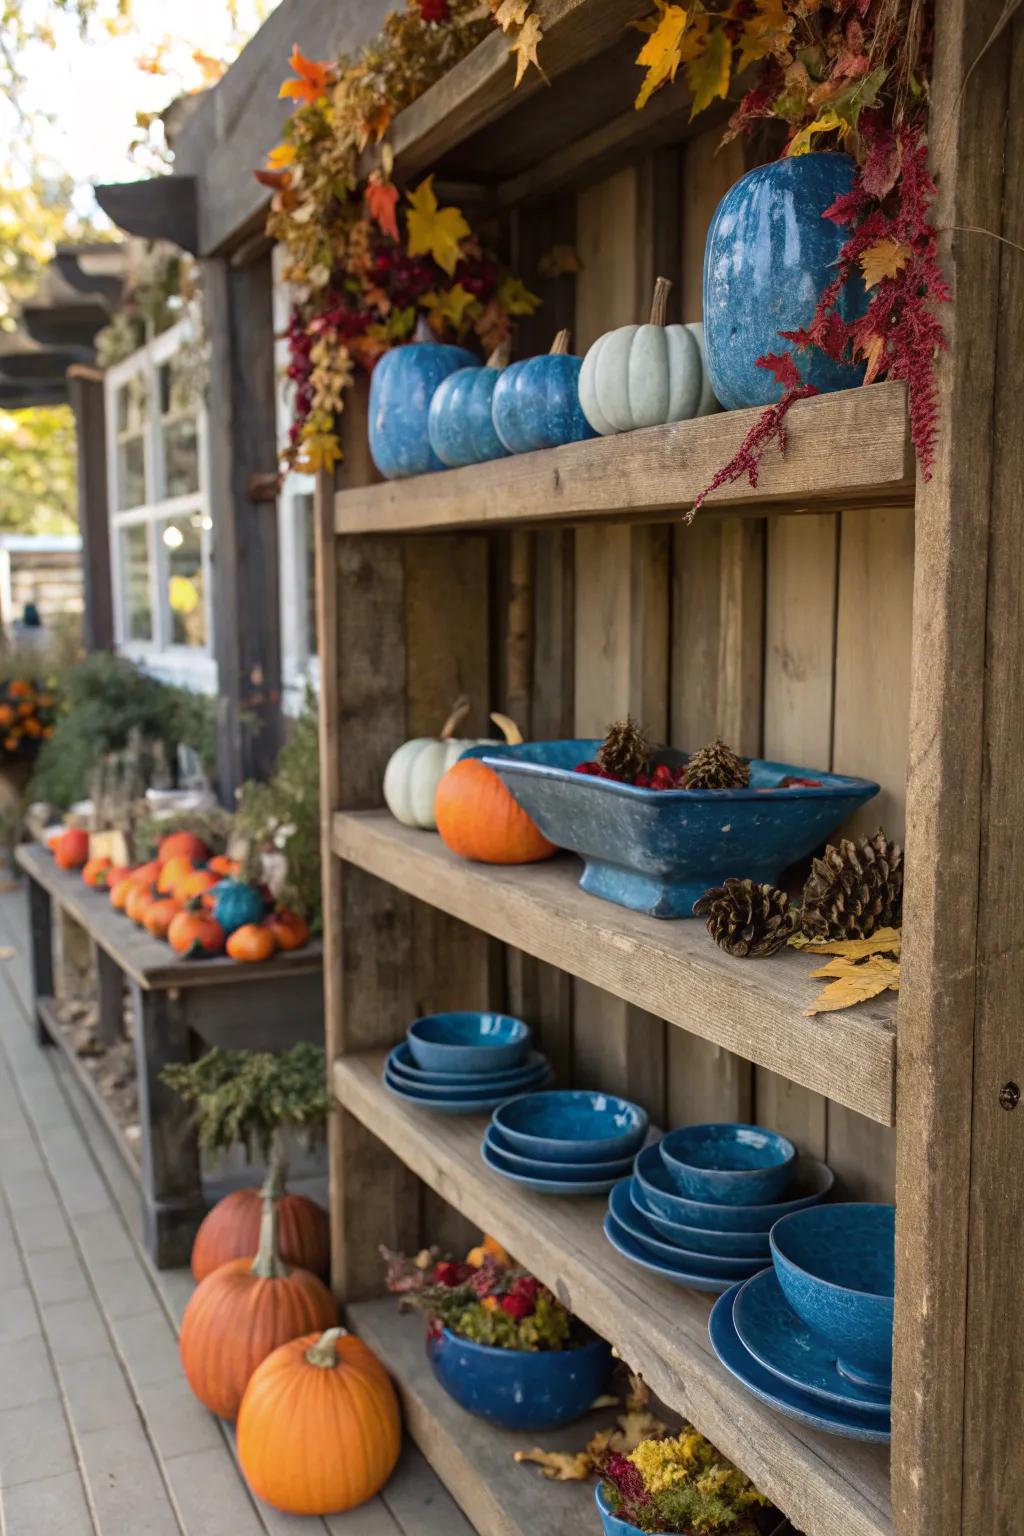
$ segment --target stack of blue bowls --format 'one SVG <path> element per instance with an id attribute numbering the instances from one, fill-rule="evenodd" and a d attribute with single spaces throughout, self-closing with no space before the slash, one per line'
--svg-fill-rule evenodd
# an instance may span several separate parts
<path id="1" fill-rule="evenodd" d="M 771 1267 L 722 1295 L 712 1311 L 709 1328 L 712 1345 L 724 1366 L 760 1400 L 801 1423 L 851 1438 L 884 1443 L 889 1440 L 895 1250 L 895 1207 L 866 1203 L 829 1205 L 797 1211 L 780 1219 L 770 1230 Z"/>
<path id="2" fill-rule="evenodd" d="M 395 1096 L 420 1109 L 447 1114 L 466 1115 L 489 1112 L 510 1097 L 549 1082 L 552 1068 L 543 1054 L 531 1049 L 532 1035 L 526 1023 L 511 1016 L 493 1012 L 467 1011 L 434 1014 L 417 1020 L 408 1027 L 406 1039 L 389 1053 L 384 1072 L 385 1087 Z"/>
<path id="3" fill-rule="evenodd" d="M 782 1216 L 822 1202 L 831 1190 L 834 1176 L 824 1163 L 798 1154 L 790 1141 L 772 1131 L 753 1125 L 727 1123 L 689 1126 L 668 1133 L 658 1144 L 645 1148 L 636 1159 L 632 1173 L 612 1190 L 603 1231 L 614 1248 L 635 1264 L 687 1287 L 714 1293 L 723 1292 L 770 1266 L 769 1231 Z"/>
<path id="4" fill-rule="evenodd" d="M 496 1108 L 482 1146 L 482 1159 L 493 1171 L 515 1183 L 542 1194 L 589 1196 L 606 1194 L 629 1170 L 648 1129 L 648 1114 L 634 1103 L 603 1092 L 575 1089 L 523 1094 Z"/>

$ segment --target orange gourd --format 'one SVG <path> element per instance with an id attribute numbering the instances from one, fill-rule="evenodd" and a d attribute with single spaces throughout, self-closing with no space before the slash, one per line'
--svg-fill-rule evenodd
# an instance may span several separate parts
<path id="1" fill-rule="evenodd" d="M 199 1227 L 192 1248 L 191 1265 L 194 1278 L 198 1283 L 228 1261 L 249 1256 L 257 1248 L 264 1198 L 269 1189 L 266 1185 L 263 1191 L 253 1188 L 234 1191 L 223 1198 L 209 1211 Z M 330 1263 L 330 1235 L 327 1214 L 316 1202 L 304 1196 L 284 1193 L 279 1180 L 275 1198 L 278 1220 L 279 1250 L 284 1263 L 309 1271 L 324 1279 L 328 1278 Z"/>
<path id="2" fill-rule="evenodd" d="M 195 834 L 187 831 L 180 831 L 166 836 L 159 842 L 158 859 L 161 865 L 175 858 L 183 858 L 196 865 L 205 864 L 209 857 L 209 849 L 202 839 Z"/>
<path id="3" fill-rule="evenodd" d="M 88 859 L 82 869 L 82 879 L 85 884 L 94 888 L 101 888 L 106 886 L 109 873 L 112 868 L 112 861 L 108 858 L 101 857 Z"/>
<path id="4" fill-rule="evenodd" d="M 218 878 L 206 868 L 194 870 L 189 874 L 177 882 L 175 894 L 181 901 L 188 901 L 201 897 L 219 883 Z"/>
<path id="5" fill-rule="evenodd" d="M 175 895 L 178 886 L 196 872 L 196 868 L 191 859 L 186 856 L 176 856 L 162 863 L 157 881 L 158 890 L 163 894 L 170 895 Z"/>
<path id="6" fill-rule="evenodd" d="M 246 924 L 233 931 L 227 941 L 226 949 L 229 956 L 240 963 L 252 963 L 266 961 L 272 957 L 276 949 L 276 942 L 273 934 L 267 926 L 259 924 Z"/>
<path id="7" fill-rule="evenodd" d="M 175 952 L 190 960 L 222 953 L 226 938 L 224 930 L 210 915 L 190 903 L 172 919 L 167 932 L 168 941 Z"/>
<path id="8" fill-rule="evenodd" d="M 463 858 L 493 864 L 522 864 L 547 859 L 557 852 L 557 848 L 546 839 L 494 772 L 478 759 L 466 758 L 453 765 L 441 778 L 435 797 L 435 815 L 439 834 L 450 849 Z"/>
<path id="9" fill-rule="evenodd" d="M 236 1418 L 245 1390 L 254 1370 L 279 1346 L 300 1335 L 332 1326 L 337 1320 L 336 1302 L 321 1280 L 303 1269 L 290 1269 L 282 1263 L 277 1244 L 277 1212 L 272 1199 L 264 1202 L 259 1246 L 255 1259 L 245 1258 L 230 1261 L 203 1280 L 191 1298 L 183 1316 L 180 1335 L 180 1354 L 185 1374 L 195 1395 L 208 1409 L 224 1419 Z"/>
<path id="10" fill-rule="evenodd" d="M 81 869 L 87 862 L 89 855 L 89 836 L 84 830 L 77 828 L 70 828 L 56 838 L 53 851 L 55 861 L 58 867 L 64 870 Z"/>
<path id="11" fill-rule="evenodd" d="M 127 917 L 137 924 L 141 925 L 147 911 L 158 899 L 155 889 L 152 885 L 133 882 L 133 886 L 127 898 L 123 909 Z"/>
<path id="12" fill-rule="evenodd" d="M 225 855 L 215 855 L 209 859 L 207 867 L 220 878 L 237 878 L 241 873 L 241 865 L 239 861 L 229 858 Z"/>
<path id="13" fill-rule="evenodd" d="M 310 934 L 309 925 L 301 915 L 293 911 L 285 909 L 273 913 L 265 920 L 265 925 L 273 935 L 278 949 L 285 951 L 297 950 L 309 942 Z"/>
<path id="14" fill-rule="evenodd" d="M 137 867 L 130 872 L 130 878 L 135 882 L 153 886 L 158 879 L 161 867 L 158 861 L 154 860 Z"/>
<path id="15" fill-rule="evenodd" d="M 171 922 L 183 909 L 181 903 L 172 897 L 159 897 L 146 908 L 141 925 L 154 937 L 166 940 Z"/>
<path id="16" fill-rule="evenodd" d="M 254 1494 L 280 1510 L 295 1515 L 325 1515 L 349 1510 L 377 1494 L 393 1472 L 401 1447 L 401 1420 L 396 1394 L 384 1366 L 362 1341 L 339 1327 L 320 1336 L 299 1337 L 277 1349 L 254 1372 L 242 1402 L 237 1425 L 237 1447 L 240 1464 Z"/>
<path id="17" fill-rule="evenodd" d="M 125 877 L 110 886 L 110 898 L 112 906 L 117 910 L 124 910 L 129 896 L 136 887 L 136 882 L 130 877 Z"/>

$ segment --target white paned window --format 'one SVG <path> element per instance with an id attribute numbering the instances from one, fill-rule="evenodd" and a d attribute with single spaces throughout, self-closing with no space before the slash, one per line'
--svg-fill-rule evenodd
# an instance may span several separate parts
<path id="1" fill-rule="evenodd" d="M 319 687 L 315 599 L 314 477 L 295 473 L 285 475 L 279 498 L 279 560 L 283 704 L 290 713 L 300 708 L 307 682 Z M 292 389 L 287 378 L 288 350 L 285 338 L 291 306 L 290 286 L 280 277 L 283 263 L 281 247 L 274 248 L 274 316 L 276 336 L 277 412 L 278 442 L 282 450 L 287 443 L 292 414 Z"/>
<path id="2" fill-rule="evenodd" d="M 108 476 L 117 648 L 161 677 L 211 692 L 217 688 L 210 615 L 212 538 L 207 465 L 207 425 L 205 407 L 187 378 L 183 358 L 189 324 L 186 319 L 107 371 L 105 380 L 108 442 Z"/>

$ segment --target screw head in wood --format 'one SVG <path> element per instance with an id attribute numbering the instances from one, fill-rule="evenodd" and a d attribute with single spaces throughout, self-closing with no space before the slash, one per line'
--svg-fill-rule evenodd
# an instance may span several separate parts
<path id="1" fill-rule="evenodd" d="M 1007 1111 L 1015 1109 L 1021 1100 L 1021 1090 L 1016 1082 L 1009 1081 L 999 1089 L 998 1100 L 1001 1108 Z"/>

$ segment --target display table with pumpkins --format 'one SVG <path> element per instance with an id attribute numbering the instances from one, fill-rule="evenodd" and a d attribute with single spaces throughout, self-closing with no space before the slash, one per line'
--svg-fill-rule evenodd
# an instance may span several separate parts
<path id="1" fill-rule="evenodd" d="M 112 906 L 107 889 L 86 886 L 78 868 L 60 869 L 46 847 L 27 843 L 17 849 L 17 863 L 27 877 L 36 1019 L 40 1044 L 61 1043 L 54 1007 L 53 922 L 56 908 L 84 930 L 93 946 L 101 1011 L 100 1029 L 115 1032 L 120 1027 L 123 986 L 130 998 L 138 1084 L 141 1134 L 141 1191 L 145 1242 L 158 1267 L 173 1267 L 186 1262 L 205 1210 L 197 1134 L 189 1111 L 161 1076 L 167 1065 L 189 1062 L 204 1045 L 278 1052 L 300 1041 L 323 1042 L 322 948 L 318 940 L 293 950 L 280 949 L 259 964 L 242 964 L 226 953 L 196 959 L 176 952 L 147 929 L 136 926 Z"/>

